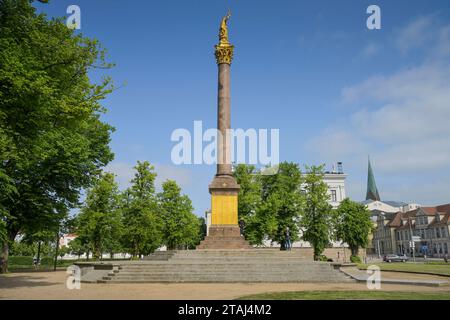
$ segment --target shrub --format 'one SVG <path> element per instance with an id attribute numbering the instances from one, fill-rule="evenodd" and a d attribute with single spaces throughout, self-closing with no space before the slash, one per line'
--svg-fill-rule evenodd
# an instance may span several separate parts
<path id="1" fill-rule="evenodd" d="M 328 256 L 323 255 L 319 256 L 318 262 L 319 261 L 331 262 L 333 261 L 332 259 L 327 257 Z"/>
<path id="2" fill-rule="evenodd" d="M 42 257 L 41 260 L 41 265 L 44 266 L 44 265 L 47 266 L 52 266 L 54 263 L 54 258 L 52 257 Z"/>
<path id="3" fill-rule="evenodd" d="M 362 261 L 360 257 L 358 256 L 351 256 L 350 259 L 351 262 L 354 263 L 362 263 Z"/>
<path id="4" fill-rule="evenodd" d="M 32 266 L 33 264 L 33 257 L 31 256 L 10 256 L 8 260 L 9 260 L 8 263 L 9 265 Z"/>

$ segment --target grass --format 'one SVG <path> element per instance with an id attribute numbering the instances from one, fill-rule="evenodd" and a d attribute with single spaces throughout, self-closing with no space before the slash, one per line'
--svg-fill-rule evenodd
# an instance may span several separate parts
<path id="1" fill-rule="evenodd" d="M 413 292 L 391 291 L 301 291 L 299 292 L 286 292 L 268 293 L 245 296 L 239 298 L 236 300 L 450 300 L 450 291 L 446 292 Z"/>
<path id="2" fill-rule="evenodd" d="M 450 276 L 450 263 L 436 262 L 428 262 L 426 263 L 380 263 L 374 264 L 380 267 L 380 270 L 385 271 L 392 271 L 409 272 L 431 274 L 445 276 Z M 361 269 L 366 270 L 369 265 L 367 264 L 358 264 L 358 268 Z"/>

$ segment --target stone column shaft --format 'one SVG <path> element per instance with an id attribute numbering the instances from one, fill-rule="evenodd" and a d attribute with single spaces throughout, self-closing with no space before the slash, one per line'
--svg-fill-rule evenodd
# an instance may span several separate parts
<path id="1" fill-rule="evenodd" d="M 218 118 L 217 127 L 219 131 L 217 149 L 217 175 L 231 175 L 232 173 L 230 155 L 231 157 L 229 128 L 231 128 L 230 111 L 230 65 L 226 63 L 222 63 L 218 65 Z"/>

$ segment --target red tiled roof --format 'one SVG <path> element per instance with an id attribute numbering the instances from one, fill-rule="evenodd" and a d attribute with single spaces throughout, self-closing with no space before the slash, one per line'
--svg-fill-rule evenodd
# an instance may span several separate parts
<path id="1" fill-rule="evenodd" d="M 401 220 L 404 214 L 405 213 L 399 212 L 397 212 L 394 217 L 386 226 L 391 227 L 400 227 L 401 225 Z"/>
<path id="2" fill-rule="evenodd" d="M 446 213 L 450 213 L 450 204 L 446 204 L 442 205 L 436 206 L 436 210 L 439 212 Z"/>

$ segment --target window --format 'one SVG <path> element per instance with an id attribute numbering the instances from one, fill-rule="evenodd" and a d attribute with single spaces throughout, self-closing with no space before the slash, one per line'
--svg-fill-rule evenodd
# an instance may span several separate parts
<path id="1" fill-rule="evenodd" d="M 331 201 L 333 202 L 337 202 L 337 194 L 336 190 L 331 190 Z"/>

